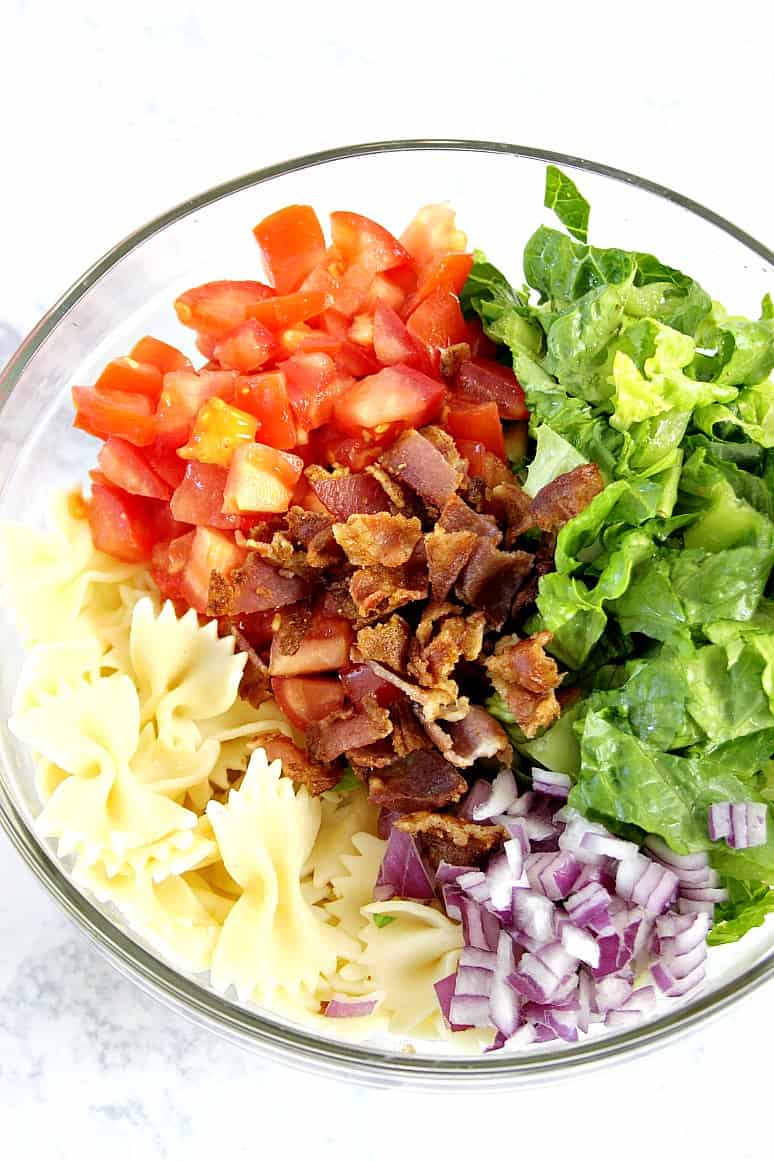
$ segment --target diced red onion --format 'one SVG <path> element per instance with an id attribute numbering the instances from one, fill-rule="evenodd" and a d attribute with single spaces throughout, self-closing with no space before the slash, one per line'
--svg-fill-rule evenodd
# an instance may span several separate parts
<path id="1" fill-rule="evenodd" d="M 559 839 L 559 848 L 571 851 L 580 862 L 599 865 L 605 861 L 606 855 L 593 851 L 585 846 L 583 841 L 588 834 L 595 834 L 601 837 L 613 838 L 603 826 L 589 821 L 573 810 Z"/>
<path id="2" fill-rule="evenodd" d="M 554 938 L 556 910 L 552 902 L 543 895 L 533 890 L 522 888 L 516 888 L 513 893 L 512 903 L 513 925 L 516 932 L 522 932 L 527 936 L 542 943 L 548 942 Z"/>
<path id="3" fill-rule="evenodd" d="M 688 900 L 716 903 L 728 900 L 728 893 L 725 888 L 717 887 L 704 887 L 698 888 L 688 887 L 684 887 L 681 892 L 681 897 Z"/>
<path id="4" fill-rule="evenodd" d="M 604 1014 L 611 1010 L 622 1008 L 633 992 L 632 985 L 624 978 L 614 975 L 610 975 L 595 982 L 593 997 L 593 1010 L 600 1014 Z"/>
<path id="5" fill-rule="evenodd" d="M 379 871 L 373 895 L 375 901 L 385 901 L 396 897 L 424 902 L 435 898 L 435 890 L 430 874 L 425 866 L 413 835 L 392 827 L 386 850 Z"/>
<path id="6" fill-rule="evenodd" d="M 457 977 L 455 987 L 455 995 L 474 996 L 490 996 L 493 979 L 493 974 L 491 970 L 483 967 L 459 966 L 457 972 Z"/>
<path id="7" fill-rule="evenodd" d="M 692 950 L 678 955 L 664 953 L 660 959 L 676 979 L 681 979 L 686 977 L 707 960 L 707 945 L 704 941 L 696 945 Z"/>
<path id="8" fill-rule="evenodd" d="M 561 773 L 532 766 L 532 781 L 534 790 L 549 796 L 567 799 L 572 783 L 570 777 Z"/>
<path id="9" fill-rule="evenodd" d="M 676 907 L 679 913 L 683 914 L 704 913 L 712 920 L 714 916 L 714 903 L 704 900 L 699 900 L 687 899 L 682 896 L 677 900 Z"/>
<path id="10" fill-rule="evenodd" d="M 565 902 L 565 909 L 575 925 L 586 927 L 597 933 L 609 927 L 611 922 L 610 906 L 612 901 L 609 893 L 601 884 L 592 882 L 578 891 L 571 894 Z"/>
<path id="11" fill-rule="evenodd" d="M 524 1023 L 511 1036 L 506 1039 L 503 1048 L 507 1050 L 518 1050 L 534 1042 L 538 1039 L 535 1028 L 531 1023 Z"/>
<path id="12" fill-rule="evenodd" d="M 679 882 L 674 872 L 639 853 L 624 860 L 619 864 L 616 880 L 616 893 L 623 899 L 640 904 L 648 915 L 654 917 L 665 911 L 676 898 L 679 887 Z"/>
<path id="13" fill-rule="evenodd" d="M 511 938 L 505 931 L 500 931 L 496 956 L 496 963 L 490 996 L 490 1015 L 491 1021 L 501 1035 L 506 1039 L 514 1035 L 520 1019 L 518 996 L 508 982 L 508 978 L 515 969 L 513 945 Z"/>
<path id="14" fill-rule="evenodd" d="M 643 1016 L 655 1007 L 657 1000 L 655 990 L 650 986 L 643 986 L 636 990 L 618 1007 L 607 1012 L 605 1023 L 607 1027 L 625 1027 L 641 1021 Z"/>
<path id="15" fill-rule="evenodd" d="M 492 856 L 489 861 L 486 873 L 486 880 L 492 907 L 499 912 L 507 912 L 512 905 L 512 892 L 521 873 L 514 876 L 510 861 L 505 851 L 501 851 Z"/>
<path id="16" fill-rule="evenodd" d="M 476 781 L 468 792 L 458 805 L 456 809 L 456 814 L 460 817 L 473 821 L 473 810 L 483 802 L 487 801 L 491 794 L 491 783 L 481 778 Z"/>
<path id="17" fill-rule="evenodd" d="M 606 858 L 597 864 L 582 863 L 580 874 L 574 885 L 574 892 L 578 892 L 590 883 L 600 883 L 610 894 L 615 888 L 616 865 L 613 859 Z"/>
<path id="18" fill-rule="evenodd" d="M 327 1004 L 325 1010 L 325 1016 L 332 1018 L 356 1018 L 371 1015 L 379 1005 L 384 997 L 384 993 L 374 993 L 369 996 L 359 996 L 355 997 L 335 994 Z"/>
<path id="19" fill-rule="evenodd" d="M 534 809 L 535 799 L 535 794 L 531 791 L 527 791 L 515 799 L 507 809 L 505 813 L 512 816 L 523 817 L 529 813 Z"/>
<path id="20" fill-rule="evenodd" d="M 540 1004 L 546 1004 L 551 1002 L 564 978 L 559 976 L 534 953 L 526 953 L 521 959 L 514 972 L 509 975 L 508 981 L 517 993 L 528 1001 Z"/>
<path id="21" fill-rule="evenodd" d="M 489 887 L 486 874 L 482 870 L 474 869 L 459 876 L 457 880 L 457 886 L 464 891 L 467 896 L 479 903 L 487 902 L 490 898 Z"/>
<path id="22" fill-rule="evenodd" d="M 435 874 L 437 884 L 456 883 L 461 875 L 478 870 L 474 867 L 451 864 L 442 860 L 439 864 Z"/>
<path id="23" fill-rule="evenodd" d="M 682 978 L 677 978 L 669 966 L 662 961 L 658 961 L 651 965 L 650 971 L 656 985 L 666 996 L 677 997 L 685 995 L 702 981 L 705 975 L 705 967 L 703 963 L 692 972 Z"/>
<path id="24" fill-rule="evenodd" d="M 521 879 L 524 871 L 524 858 L 529 849 L 529 843 L 523 828 L 520 835 L 509 838 L 504 844 L 504 852 L 510 869 L 512 880 L 515 884 Z"/>
<path id="25" fill-rule="evenodd" d="M 489 995 L 463 995 L 455 993 L 451 999 L 449 1007 L 449 1020 L 452 1025 L 461 1025 L 465 1027 L 473 1027 L 484 1028 L 490 1026 L 489 1007 Z"/>
<path id="26" fill-rule="evenodd" d="M 593 968 L 599 967 L 600 950 L 596 941 L 591 933 L 569 922 L 564 922 L 561 926 L 560 936 L 562 945 L 570 955 Z"/>
<path id="27" fill-rule="evenodd" d="M 621 861 L 638 853 L 638 849 L 635 844 L 609 835 L 602 835 L 589 831 L 582 837 L 581 844 L 582 849 L 592 853 L 606 856 L 617 861 Z"/>
<path id="28" fill-rule="evenodd" d="M 674 852 L 659 836 L 651 835 L 645 839 L 644 844 L 655 857 L 676 871 L 682 870 L 693 871 L 705 868 L 709 865 L 709 860 L 706 852 L 700 852 L 684 855 Z"/>
<path id="29" fill-rule="evenodd" d="M 466 967 L 479 968 L 490 972 L 494 971 L 497 965 L 497 952 L 473 947 L 464 947 L 460 953 L 459 966 Z"/>
<path id="30" fill-rule="evenodd" d="M 441 888 L 441 896 L 447 916 L 454 921 L 461 922 L 462 918 L 461 902 L 464 897 L 462 890 L 454 883 L 444 883 Z"/>
<path id="31" fill-rule="evenodd" d="M 734 849 L 740 849 L 763 845 L 767 842 L 767 819 L 768 809 L 765 803 L 745 801 L 740 803 L 722 802 L 711 805 L 708 809 L 708 830 L 710 838 L 714 841 L 726 839 L 728 846 Z"/>
<path id="32" fill-rule="evenodd" d="M 499 937 L 500 927 L 498 920 L 494 915 L 472 899 L 463 896 L 460 902 L 460 907 L 462 915 L 463 933 L 466 946 L 492 951 L 496 949 Z"/>
<path id="33" fill-rule="evenodd" d="M 505 813 L 518 797 L 518 790 L 513 772 L 509 767 L 503 767 L 496 776 L 489 789 L 490 793 L 487 798 L 472 807 L 472 817 L 474 821 L 482 821 L 490 819 L 494 816 Z"/>
<path id="34" fill-rule="evenodd" d="M 691 952 L 696 946 L 703 944 L 710 928 L 710 919 L 705 913 L 681 914 L 669 913 L 656 919 L 654 947 L 658 954 L 670 958 Z"/>

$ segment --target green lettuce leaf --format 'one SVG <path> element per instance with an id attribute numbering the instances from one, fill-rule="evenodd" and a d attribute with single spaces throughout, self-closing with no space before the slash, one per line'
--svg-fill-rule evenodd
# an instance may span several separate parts
<path id="1" fill-rule="evenodd" d="M 574 730 L 574 725 L 581 712 L 583 704 L 580 700 L 566 709 L 558 720 L 536 738 L 527 739 L 516 722 L 515 718 L 500 695 L 496 693 L 487 700 L 486 707 L 492 716 L 501 722 L 518 752 L 546 768 L 575 777 L 580 767 L 580 752 L 578 740 Z"/>
<path id="2" fill-rule="evenodd" d="M 768 915 L 774 912 L 774 889 L 766 883 L 747 882 L 733 878 L 723 877 L 722 884 L 728 894 L 728 901 L 716 905 L 714 922 L 707 939 L 708 945 L 715 946 L 735 942 L 753 928 L 761 926 Z"/>
<path id="3" fill-rule="evenodd" d="M 696 425 L 709 436 L 714 436 L 716 426 L 728 424 L 739 429 L 751 440 L 767 449 L 774 448 L 774 384 L 769 380 L 765 381 L 741 390 L 733 403 L 727 405 L 713 404 L 698 408 L 694 417 Z"/>
<path id="4" fill-rule="evenodd" d="M 548 165 L 546 171 L 544 206 L 554 210 L 562 223 L 574 237 L 583 242 L 587 242 L 590 210 L 589 202 L 581 195 L 573 181 L 564 173 L 554 165 Z"/>
<path id="5" fill-rule="evenodd" d="M 534 497 L 540 490 L 559 476 L 571 471 L 576 467 L 588 462 L 574 446 L 546 424 L 540 424 L 535 431 L 536 447 L 533 459 L 529 466 L 524 488 L 527 494 Z"/>
<path id="6" fill-rule="evenodd" d="M 679 482 L 681 507 L 696 511 L 698 517 L 684 535 L 684 542 L 687 548 L 701 548 L 712 551 L 747 545 L 766 548 L 774 544 L 774 497 L 761 479 L 727 461 L 715 460 L 705 448 L 697 447 L 683 468 Z"/>

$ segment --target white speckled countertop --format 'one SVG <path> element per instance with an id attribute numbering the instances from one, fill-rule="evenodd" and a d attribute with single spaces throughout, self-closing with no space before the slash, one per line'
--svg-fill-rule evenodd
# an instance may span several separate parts
<path id="1" fill-rule="evenodd" d="M 2 138 L 6 169 L 0 192 L 0 362 L 63 289 L 116 239 L 185 196 L 246 170 L 307 151 L 354 141 L 403 136 L 485 137 L 563 150 L 645 174 L 700 200 L 770 244 L 772 166 L 766 112 L 770 107 L 772 17 L 757 0 L 741 0 L 714 17 L 709 7 L 653 1 L 626 16 L 620 4 L 528 6 L 497 0 L 482 8 L 459 3 L 376 6 L 351 2 L 279 6 L 98 0 L 5 0 L 0 14 Z M 52 1161 L 253 1157 L 276 1148 L 291 1158 L 391 1158 L 397 1146 L 411 1156 L 472 1155 L 501 1149 L 585 1161 L 612 1150 L 633 1161 L 682 1155 L 755 1161 L 767 1157 L 773 989 L 764 989 L 706 1029 L 642 1060 L 556 1086 L 498 1097 L 447 1098 L 372 1091 L 285 1070 L 220 1041 L 141 993 L 103 961 L 39 888 L 4 838 L 0 837 L 0 1126 L 3 1158 L 46 1157 Z"/>

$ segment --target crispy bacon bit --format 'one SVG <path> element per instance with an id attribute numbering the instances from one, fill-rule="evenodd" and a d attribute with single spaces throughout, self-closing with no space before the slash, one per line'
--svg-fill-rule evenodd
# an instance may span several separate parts
<path id="1" fill-rule="evenodd" d="M 528 606 L 534 602 L 538 594 L 540 578 L 544 575 L 554 570 L 555 537 L 547 535 L 536 551 L 534 558 L 533 570 L 525 585 L 520 588 L 513 603 L 511 613 L 514 618 L 518 618 Z"/>
<path id="2" fill-rule="evenodd" d="M 417 750 L 375 774 L 368 776 L 369 800 L 374 803 L 402 813 L 419 810 L 437 809 L 459 800 L 468 789 L 465 778 L 435 750 Z"/>
<path id="3" fill-rule="evenodd" d="M 311 605 L 307 602 L 301 602 L 284 610 L 279 616 L 274 623 L 276 627 L 272 647 L 285 656 L 291 656 L 297 653 L 312 621 L 313 611 Z"/>
<path id="4" fill-rule="evenodd" d="M 305 786 L 311 795 L 317 796 L 334 787 L 340 779 L 341 771 L 334 767 L 324 765 L 314 760 L 288 737 L 278 731 L 258 736 L 256 740 L 256 748 L 264 748 L 270 761 L 281 759 L 284 775 L 291 778 L 295 783 Z"/>
<path id="5" fill-rule="evenodd" d="M 377 462 L 364 468 L 365 473 L 373 477 L 384 491 L 392 505 L 400 512 L 415 514 L 415 510 L 419 502 L 417 497 L 388 474 Z"/>
<path id="6" fill-rule="evenodd" d="M 380 458 L 380 463 L 389 474 L 408 486 L 427 502 L 440 507 L 452 496 L 461 483 L 463 477 L 447 460 L 441 452 L 426 438 L 415 430 L 409 430 L 401 435 L 398 439 Z"/>
<path id="7" fill-rule="evenodd" d="M 459 768 L 468 768 L 480 759 L 499 757 L 502 762 L 511 763 L 512 751 L 507 735 L 502 727 L 487 711 L 477 706 L 471 706 L 467 715 L 458 722 L 446 723 L 442 726 L 437 722 L 428 724 L 427 732 L 449 762 Z"/>
<path id="8" fill-rule="evenodd" d="M 420 435 L 430 442 L 459 476 L 460 484 L 468 473 L 468 461 L 460 454 L 455 441 L 446 431 L 436 425 L 430 425 L 420 429 Z"/>
<path id="9" fill-rule="evenodd" d="M 319 762 L 328 763 L 346 752 L 368 746 L 388 736 L 393 727 L 387 710 L 379 706 L 374 695 L 367 695 L 359 708 L 349 707 L 309 727 L 306 733 L 307 745 L 312 756 Z"/>
<path id="10" fill-rule="evenodd" d="M 360 776 L 365 777 L 367 771 L 392 765 L 396 757 L 396 752 L 392 743 L 392 736 L 383 739 L 363 747 L 346 751 L 346 757 L 356 773 Z"/>
<path id="11" fill-rule="evenodd" d="M 340 562 L 343 556 L 334 539 L 332 530 L 334 521 L 332 517 L 319 513 L 307 511 L 299 507 L 292 507 L 286 516 L 287 538 L 294 544 L 298 545 L 306 551 L 308 565 L 314 569 L 328 568 Z"/>
<path id="12" fill-rule="evenodd" d="M 482 864 L 486 857 L 507 839 L 508 835 L 504 828 L 498 825 L 481 825 L 454 815 L 431 812 L 424 810 L 405 815 L 394 822 L 396 827 L 417 837 L 421 852 L 435 871 L 443 860 L 454 865 L 476 866 Z"/>
<path id="13" fill-rule="evenodd" d="M 275 531 L 269 542 L 257 540 L 251 538 L 246 542 L 246 546 L 254 550 L 259 557 L 275 567 L 292 573 L 306 580 L 310 580 L 313 574 L 307 554 L 297 550 L 285 534 L 281 531 Z"/>
<path id="14" fill-rule="evenodd" d="M 429 575 L 433 599 L 437 602 L 444 602 L 462 570 L 468 562 L 477 540 L 476 533 L 469 531 L 447 532 L 437 526 L 433 531 L 425 536 L 425 546 L 427 555 Z"/>
<path id="15" fill-rule="evenodd" d="M 311 465 L 306 470 L 306 475 L 313 490 L 319 499 L 338 521 L 344 521 L 356 513 L 376 513 L 388 510 L 388 498 L 384 491 L 372 476 L 360 473 L 348 474 L 341 470 L 331 473 L 317 465 Z"/>
<path id="16" fill-rule="evenodd" d="M 400 672 L 405 672 L 411 638 L 411 630 L 406 621 L 398 615 L 394 615 L 387 620 L 370 627 L 364 627 L 358 631 L 356 640 L 357 656 L 353 656 L 354 661 L 366 661 L 371 660 L 379 662 L 391 669 Z"/>
<path id="17" fill-rule="evenodd" d="M 595 463 L 581 465 L 555 479 L 539 491 L 532 501 L 531 510 L 532 522 L 542 530 L 548 532 L 558 532 L 563 525 L 583 511 L 595 496 L 604 489 L 604 479 Z"/>
<path id="18" fill-rule="evenodd" d="M 234 637 L 236 652 L 244 653 L 247 658 L 240 682 L 239 696 L 257 708 L 271 696 L 269 670 L 254 647 L 237 626 L 227 620 L 220 623 L 221 634 L 227 633 Z"/>
<path id="19" fill-rule="evenodd" d="M 561 708 L 555 692 L 562 679 L 554 659 L 545 653 L 545 647 L 552 639 L 552 633 L 544 631 L 522 640 L 506 638 L 499 642 L 494 655 L 485 664 L 495 688 L 505 701 L 526 737 L 531 738 L 561 715 Z"/>
<path id="20" fill-rule="evenodd" d="M 242 567 L 234 570 L 228 579 L 214 569 L 210 576 L 207 615 L 212 617 L 235 616 L 241 613 L 260 612 L 275 609 L 296 603 L 307 594 L 308 586 L 300 577 L 284 574 L 263 560 L 255 553 L 250 553 Z"/>
<path id="21" fill-rule="evenodd" d="M 328 586 L 324 595 L 320 611 L 326 616 L 338 616 L 351 621 L 356 621 L 360 615 L 350 592 L 350 579 L 346 577 L 332 581 Z"/>
<path id="22" fill-rule="evenodd" d="M 458 606 L 445 603 L 431 605 L 426 608 L 418 625 L 411 651 L 412 656 L 408 666 L 409 673 L 425 687 L 442 686 L 462 658 L 473 662 L 481 653 L 486 617 L 481 612 L 464 615 Z"/>
<path id="23" fill-rule="evenodd" d="M 507 553 L 495 547 L 491 540 L 481 539 L 475 548 L 468 564 L 458 580 L 455 591 L 460 598 L 467 603 L 484 610 L 489 624 L 498 630 L 507 618 L 516 593 L 531 571 L 534 558 L 531 554 L 521 551 Z"/>
<path id="24" fill-rule="evenodd" d="M 458 720 L 466 715 L 469 708 L 468 698 L 459 698 L 457 684 L 450 680 L 431 688 L 424 688 L 404 680 L 377 662 L 366 662 L 375 674 L 396 687 L 421 708 L 421 717 L 424 722 L 431 722 L 440 717 L 449 720 Z"/>
<path id="25" fill-rule="evenodd" d="M 494 518 L 489 515 L 477 513 L 457 495 L 450 498 L 444 506 L 438 521 L 437 527 L 448 533 L 463 531 L 474 532 L 477 536 L 491 539 L 496 546 L 502 539 L 502 534 Z"/>
<path id="26" fill-rule="evenodd" d="M 428 594 L 428 581 L 426 567 L 416 554 L 402 567 L 392 569 L 377 565 L 357 569 L 350 581 L 350 593 L 360 617 L 367 620 L 377 616 L 384 616 L 406 604 L 426 598 Z"/>
<path id="27" fill-rule="evenodd" d="M 354 514 L 344 523 L 333 524 L 333 535 L 338 545 L 342 548 L 351 564 L 364 567 L 379 565 L 396 568 L 406 563 L 410 558 L 422 534 L 420 521 L 415 517 L 407 517 L 400 514 L 392 515 L 386 512 L 372 514 Z"/>
<path id="28" fill-rule="evenodd" d="M 487 500 L 488 507 L 500 518 L 500 522 L 505 525 L 505 544 L 509 547 L 515 543 L 516 539 L 533 525 L 530 496 L 515 482 L 512 480 L 498 484 L 491 489 L 491 493 Z"/>
<path id="29" fill-rule="evenodd" d="M 393 725 L 393 732 L 390 738 L 394 751 L 393 757 L 403 758 L 417 750 L 432 748 L 432 743 L 427 734 L 419 722 L 409 698 L 402 698 L 390 707 L 390 715 Z"/>
<path id="30" fill-rule="evenodd" d="M 440 373 L 444 379 L 453 379 L 462 363 L 471 360 L 471 349 L 469 343 L 461 342 L 439 350 L 440 362 Z"/>

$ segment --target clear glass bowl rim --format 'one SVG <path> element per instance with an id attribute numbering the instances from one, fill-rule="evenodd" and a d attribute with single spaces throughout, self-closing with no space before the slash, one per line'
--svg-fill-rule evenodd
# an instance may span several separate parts
<path id="1" fill-rule="evenodd" d="M 28 866 L 64 910 L 122 972 L 159 999 L 227 1038 L 249 1045 L 286 1064 L 313 1068 L 334 1075 L 345 1071 L 350 1078 L 369 1083 L 409 1081 L 422 1087 L 443 1086 L 463 1082 L 466 1087 L 497 1087 L 510 1082 L 546 1080 L 626 1056 L 639 1055 L 691 1029 L 774 977 L 774 951 L 726 985 L 651 1023 L 598 1040 L 591 1039 L 552 1050 L 508 1056 L 496 1053 L 468 1059 L 416 1056 L 326 1039 L 247 1011 L 185 977 L 132 941 L 71 884 L 25 821 L 0 780 L 0 824 Z M 126 237 L 92 265 L 39 321 L 0 373 L 0 402 L 3 408 L 22 373 L 52 331 L 81 297 L 113 266 L 134 249 L 172 223 L 227 196 L 279 176 L 331 162 L 375 154 L 436 150 L 501 154 L 585 170 L 650 193 L 693 214 L 742 243 L 747 249 L 774 266 L 774 251 L 717 213 L 661 184 L 602 163 L 534 147 L 479 140 L 447 139 L 401 139 L 358 144 L 312 153 L 259 169 L 211 188 L 175 206 Z"/>

